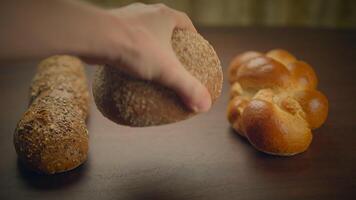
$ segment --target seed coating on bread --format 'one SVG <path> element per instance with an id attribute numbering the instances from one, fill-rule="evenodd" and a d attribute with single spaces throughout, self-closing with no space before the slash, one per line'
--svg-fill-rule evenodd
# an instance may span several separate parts
<path id="1" fill-rule="evenodd" d="M 186 119 L 194 115 L 192 111 L 188 110 L 177 95 L 173 91 L 153 82 L 140 80 L 122 72 L 117 67 L 105 66 L 99 66 L 94 79 L 93 86 L 93 93 L 96 105 L 103 115 L 116 123 L 131 126 L 141 127 L 165 124 L 171 123 Z M 177 29 L 172 36 L 172 47 L 183 66 L 207 88 L 210 93 L 213 102 L 218 98 L 221 92 L 223 76 L 219 59 L 211 45 L 202 37 L 199 34 Z"/>
<path id="2" fill-rule="evenodd" d="M 37 72 L 32 82 L 30 89 L 30 103 L 29 107 L 17 125 L 14 136 L 14 143 L 16 151 L 21 161 L 26 164 L 29 168 L 40 173 L 51 174 L 67 171 L 75 168 L 84 162 L 87 158 L 88 146 L 88 132 L 86 127 L 85 120 L 88 114 L 89 102 L 89 96 L 85 74 L 82 62 L 77 58 L 70 56 L 60 55 L 62 56 L 53 56 L 44 60 L 39 64 Z"/>

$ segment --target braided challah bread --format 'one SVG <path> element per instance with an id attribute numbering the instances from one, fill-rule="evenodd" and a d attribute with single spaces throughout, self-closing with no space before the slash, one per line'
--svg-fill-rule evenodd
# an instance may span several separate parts
<path id="1" fill-rule="evenodd" d="M 322 93 L 316 90 L 317 84 L 317 78 L 311 66 L 304 62 L 297 59 L 287 51 L 278 49 L 269 51 L 265 54 L 250 51 L 237 56 L 231 63 L 229 69 L 229 80 L 231 85 L 230 94 L 230 100 L 227 110 L 227 117 L 234 130 L 236 130 L 241 136 L 246 137 L 253 146 L 259 150 L 269 154 L 285 156 L 297 154 L 306 150 L 312 141 L 312 134 L 311 130 L 319 127 L 323 124 L 327 117 L 328 111 L 328 100 Z"/>

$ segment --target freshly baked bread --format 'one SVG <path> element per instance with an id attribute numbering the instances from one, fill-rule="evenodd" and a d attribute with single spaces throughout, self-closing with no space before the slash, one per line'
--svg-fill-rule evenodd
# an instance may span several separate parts
<path id="1" fill-rule="evenodd" d="M 88 132 L 86 127 L 85 120 L 88 114 L 89 100 L 89 96 L 86 78 L 82 62 L 75 57 L 62 55 L 63 56 L 53 56 L 44 60 L 39 64 L 37 72 L 32 82 L 30 90 L 30 103 L 29 107 L 17 125 L 14 136 L 14 143 L 16 151 L 21 161 L 23 162 L 31 169 L 41 173 L 50 174 L 62 172 L 70 170 L 82 164 L 87 159 L 88 145 Z"/>
<path id="2" fill-rule="evenodd" d="M 96 104 L 98 108 L 104 116 L 119 124 L 139 127 L 166 124 L 186 119 L 195 114 L 185 107 L 178 96 L 173 91 L 153 82 L 140 80 L 122 72 L 117 68 L 109 66 L 100 66 L 96 73 L 93 85 L 93 93 Z M 218 98 L 221 92 L 223 76 L 219 59 L 211 45 L 202 37 L 198 34 L 183 30 L 176 29 L 172 36 L 172 46 L 178 58 L 185 68 L 195 77 L 204 84 L 210 93 L 213 102 Z"/>
<path id="3" fill-rule="evenodd" d="M 258 52 L 247 52 L 237 56 L 230 65 L 229 70 L 229 80 L 232 85 L 230 91 L 230 101 L 227 110 L 227 117 L 233 128 L 242 136 L 247 138 L 253 146 L 259 150 L 269 154 L 285 156 L 293 155 L 305 151 L 312 141 L 312 134 L 311 130 L 319 127 L 323 124 L 327 117 L 328 111 L 328 100 L 322 93 L 316 90 L 317 84 L 317 78 L 311 66 L 304 62 L 296 59 L 293 55 L 284 50 L 276 49 L 263 54 Z"/>

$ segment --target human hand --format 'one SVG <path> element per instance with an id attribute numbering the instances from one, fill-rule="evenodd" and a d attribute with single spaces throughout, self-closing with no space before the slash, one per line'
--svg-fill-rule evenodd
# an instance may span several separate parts
<path id="1" fill-rule="evenodd" d="M 174 28 L 188 29 L 189 31 L 197 32 L 189 18 L 186 14 L 172 9 L 162 4 L 147 5 L 139 3 L 135 3 L 128 6 L 109 11 L 114 23 L 113 31 L 109 31 L 108 37 L 109 41 L 104 49 L 104 58 L 96 62 L 108 64 L 116 66 L 127 73 L 142 79 L 154 81 L 175 91 L 189 108 L 196 112 L 205 112 L 211 107 L 211 98 L 207 89 L 184 68 L 176 56 L 171 45 L 171 38 Z"/>

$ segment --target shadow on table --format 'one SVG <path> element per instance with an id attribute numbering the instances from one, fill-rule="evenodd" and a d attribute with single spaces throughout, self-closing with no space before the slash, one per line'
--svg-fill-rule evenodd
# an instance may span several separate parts
<path id="1" fill-rule="evenodd" d="M 183 180 L 179 175 L 171 177 L 172 181 L 167 183 L 161 182 L 157 182 L 150 179 L 144 178 L 137 181 L 132 181 L 130 185 L 134 185 L 133 188 L 127 189 L 126 191 L 128 195 L 126 199 L 129 200 L 182 200 L 187 199 L 187 195 L 190 196 L 189 193 L 191 192 L 186 193 L 182 192 L 182 188 L 186 187 L 187 181 L 189 180 Z"/>
<path id="2" fill-rule="evenodd" d="M 310 149 L 305 152 L 292 156 L 280 156 L 270 155 L 263 152 L 259 151 L 252 146 L 247 139 L 236 133 L 231 127 L 229 131 L 229 136 L 237 143 L 244 146 L 245 150 L 247 147 L 246 153 L 248 154 L 247 159 L 247 165 L 251 165 L 255 169 L 264 174 L 278 174 L 282 173 L 289 174 L 293 174 L 307 170 L 311 167 L 311 163 L 313 159 L 313 153 Z"/>
<path id="3" fill-rule="evenodd" d="M 182 195 L 178 194 L 174 192 L 168 192 L 170 193 L 152 190 L 151 191 L 149 187 L 146 189 L 130 195 L 129 199 L 132 200 L 182 200 L 187 199 Z"/>
<path id="4" fill-rule="evenodd" d="M 55 190 L 62 189 L 77 183 L 81 180 L 88 169 L 88 161 L 80 166 L 70 171 L 57 174 L 51 175 L 40 174 L 36 172 L 29 170 L 18 158 L 17 163 L 17 167 L 19 175 L 20 178 L 30 187 L 40 190 Z"/>

